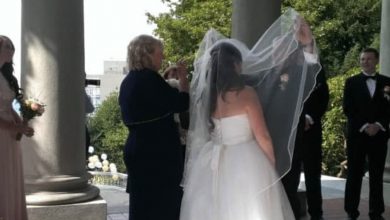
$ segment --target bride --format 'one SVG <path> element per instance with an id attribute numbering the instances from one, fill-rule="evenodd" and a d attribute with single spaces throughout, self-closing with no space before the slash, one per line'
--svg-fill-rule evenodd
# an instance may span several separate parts
<path id="1" fill-rule="evenodd" d="M 304 101 L 314 87 L 316 75 L 321 68 L 317 58 L 314 40 L 306 22 L 291 8 L 277 20 L 251 50 L 237 40 L 225 38 L 214 30 L 210 30 L 203 39 L 194 64 L 195 69 L 190 91 L 191 101 L 190 115 L 191 122 L 188 134 L 188 144 L 186 156 L 186 166 L 183 182 L 184 191 L 180 220 L 276 220 L 295 219 L 281 183 L 280 179 L 290 168 L 295 132 Z"/>

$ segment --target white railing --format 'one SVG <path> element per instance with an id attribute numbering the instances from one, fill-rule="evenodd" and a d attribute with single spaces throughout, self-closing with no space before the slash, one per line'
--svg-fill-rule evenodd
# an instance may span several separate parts
<path id="1" fill-rule="evenodd" d="M 127 184 L 127 178 L 128 178 L 127 174 L 119 173 L 104 172 L 98 171 L 87 171 L 91 174 L 91 178 L 89 179 L 89 183 L 95 185 L 108 185 L 120 187 L 125 189 Z"/>

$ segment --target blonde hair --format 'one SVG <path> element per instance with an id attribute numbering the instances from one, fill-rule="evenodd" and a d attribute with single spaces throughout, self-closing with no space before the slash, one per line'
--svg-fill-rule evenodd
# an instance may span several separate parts
<path id="1" fill-rule="evenodd" d="M 152 60 L 150 56 L 155 50 L 158 46 L 162 48 L 163 45 L 161 41 L 149 35 L 140 35 L 136 37 L 129 43 L 127 50 L 127 63 L 130 71 L 131 70 L 140 70 L 146 68 L 154 69 Z"/>

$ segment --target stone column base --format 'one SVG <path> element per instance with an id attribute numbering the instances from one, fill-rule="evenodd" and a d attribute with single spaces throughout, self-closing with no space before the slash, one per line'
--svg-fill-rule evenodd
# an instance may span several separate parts
<path id="1" fill-rule="evenodd" d="M 59 192 L 60 191 L 45 191 L 29 194 L 26 195 L 26 201 L 27 205 L 34 205 L 38 206 L 53 205 L 70 204 L 83 202 L 87 201 L 91 201 L 99 196 L 99 190 L 96 186 L 90 185 L 84 188 L 76 190 Z"/>
<path id="2" fill-rule="evenodd" d="M 385 206 L 389 207 L 390 205 L 390 196 L 387 195 L 390 195 L 390 182 L 384 182 L 383 185 L 383 190 Z"/>
<path id="3" fill-rule="evenodd" d="M 27 206 L 28 216 L 29 220 L 70 220 L 68 219 L 75 220 L 107 220 L 107 203 L 100 196 L 94 200 L 86 202 L 80 203 L 61 205 L 36 206 L 32 205 Z"/>

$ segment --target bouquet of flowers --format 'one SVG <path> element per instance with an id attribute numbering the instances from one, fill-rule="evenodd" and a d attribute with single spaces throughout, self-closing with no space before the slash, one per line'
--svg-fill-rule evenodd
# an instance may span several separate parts
<path id="1" fill-rule="evenodd" d="M 38 116 L 40 116 L 44 113 L 45 109 L 45 105 L 41 102 L 38 100 L 34 98 L 27 98 L 29 99 L 24 99 L 20 101 L 20 111 L 23 121 L 24 124 L 27 124 L 29 120 L 30 120 Z M 17 136 L 17 140 L 20 140 L 22 136 L 22 135 L 20 132 Z"/>

